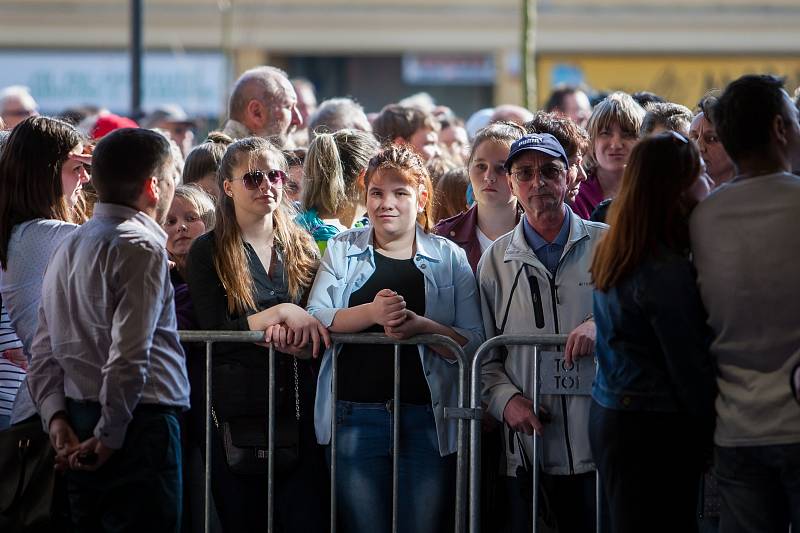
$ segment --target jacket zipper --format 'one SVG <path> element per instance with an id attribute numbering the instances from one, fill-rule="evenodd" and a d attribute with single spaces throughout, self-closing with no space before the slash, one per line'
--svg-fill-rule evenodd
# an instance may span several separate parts
<path id="1" fill-rule="evenodd" d="M 574 475 L 574 463 L 573 459 L 568 426 L 568 419 L 566 398 L 562 395 L 560 398 L 564 422 L 564 432 L 568 458 L 570 473 L 570 475 Z M 559 300 L 558 293 L 554 278 L 548 275 L 548 279 L 550 287 L 554 321 L 555 332 L 556 334 L 560 333 L 560 329 L 558 317 L 557 303 Z"/>

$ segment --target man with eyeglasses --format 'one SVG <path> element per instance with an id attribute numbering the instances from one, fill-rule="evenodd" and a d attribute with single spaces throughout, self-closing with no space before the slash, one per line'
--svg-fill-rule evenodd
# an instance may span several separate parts
<path id="1" fill-rule="evenodd" d="M 6 129 L 11 130 L 19 123 L 31 116 L 38 115 L 37 108 L 37 103 L 31 95 L 27 87 L 21 86 L 10 86 L 0 91 L 0 118 L 5 124 Z"/>
<path id="2" fill-rule="evenodd" d="M 592 317 L 592 286 L 589 267 L 596 244 L 607 228 L 604 224 L 586 221 L 575 215 L 566 203 L 569 160 L 556 138 L 549 134 L 528 134 L 513 143 L 505 165 L 509 185 L 525 214 L 512 232 L 496 240 L 485 252 L 478 266 L 478 278 L 486 338 L 504 334 L 539 334 L 570 333 L 564 355 L 564 365 L 570 365 L 576 358 L 594 355 L 595 327 Z M 534 413 L 532 399 L 534 386 L 532 346 L 510 346 L 496 352 L 484 364 L 482 372 L 484 399 L 492 415 L 506 424 L 505 438 L 510 531 L 530 531 L 532 514 L 531 483 L 531 464 L 543 471 L 540 488 L 548 494 L 549 506 L 561 532 L 589 532 L 594 530 L 595 512 L 595 476 L 588 435 L 589 396 L 541 396 L 539 417 Z M 535 432 L 541 436 L 543 446 L 538 466 L 532 460 L 532 436 Z"/>

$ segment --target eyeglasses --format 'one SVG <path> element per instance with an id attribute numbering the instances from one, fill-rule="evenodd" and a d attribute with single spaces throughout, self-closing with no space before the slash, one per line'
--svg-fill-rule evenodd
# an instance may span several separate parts
<path id="1" fill-rule="evenodd" d="M 241 180 L 245 188 L 249 190 L 255 190 L 260 188 L 266 178 L 274 187 L 281 188 L 287 179 L 287 175 L 284 171 L 276 169 L 264 170 L 254 170 L 246 173 L 240 178 L 234 180 Z"/>
<path id="2" fill-rule="evenodd" d="M 510 173 L 518 182 L 529 182 L 533 180 L 535 174 L 538 173 L 543 180 L 552 181 L 558 180 L 562 176 L 566 169 L 563 166 L 550 164 L 539 167 L 526 166 L 512 172 Z"/>

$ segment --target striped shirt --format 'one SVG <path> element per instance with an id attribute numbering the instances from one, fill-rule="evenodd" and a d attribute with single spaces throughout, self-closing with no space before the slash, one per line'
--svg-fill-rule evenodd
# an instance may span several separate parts
<path id="1" fill-rule="evenodd" d="M 21 383 L 25 376 L 25 371 L 21 368 L 0 355 L 0 415 L 10 416 L 14 400 Z M 0 354 L 8 350 L 22 347 L 22 343 L 19 339 L 11 326 L 5 307 L 2 307 L 2 311 L 0 315 Z"/>

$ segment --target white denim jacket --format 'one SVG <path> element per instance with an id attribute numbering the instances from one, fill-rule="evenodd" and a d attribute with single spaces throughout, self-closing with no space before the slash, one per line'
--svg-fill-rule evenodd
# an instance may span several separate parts
<path id="1" fill-rule="evenodd" d="M 452 328 L 469 342 L 463 347 L 467 357 L 471 356 L 484 339 L 476 281 L 463 250 L 447 239 L 425 233 L 418 225 L 416 233 L 416 253 L 413 260 L 425 279 L 425 317 Z M 329 241 L 308 300 L 308 312 L 330 328 L 337 310 L 348 307 L 350 295 L 362 287 L 375 270 L 372 227 L 353 229 L 340 233 Z M 423 370 L 430 390 L 441 456 L 455 452 L 457 447 L 457 426 L 455 420 L 444 420 L 444 407 L 456 407 L 458 399 L 458 365 L 453 361 L 447 360 L 421 344 L 419 350 Z M 332 349 L 328 349 L 323 356 L 318 382 L 315 409 L 315 427 L 319 444 L 329 444 L 331 436 Z"/>

